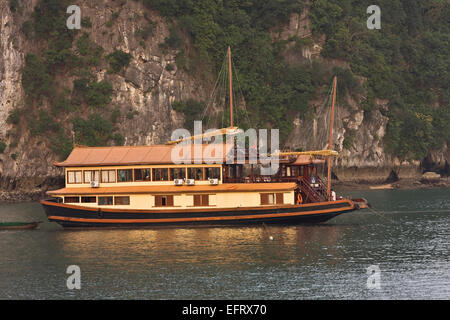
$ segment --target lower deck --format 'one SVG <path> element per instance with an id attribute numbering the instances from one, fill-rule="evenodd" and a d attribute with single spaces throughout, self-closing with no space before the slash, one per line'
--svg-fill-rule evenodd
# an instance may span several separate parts
<path id="1" fill-rule="evenodd" d="M 48 193 L 56 198 L 58 202 L 71 205 L 91 208 L 135 210 L 183 210 L 196 208 L 211 209 L 241 208 L 263 206 L 295 205 L 297 200 L 295 193 L 296 187 L 295 183 L 280 183 L 276 184 L 224 184 L 216 186 L 179 186 L 160 186 L 113 188 L 66 188 Z"/>

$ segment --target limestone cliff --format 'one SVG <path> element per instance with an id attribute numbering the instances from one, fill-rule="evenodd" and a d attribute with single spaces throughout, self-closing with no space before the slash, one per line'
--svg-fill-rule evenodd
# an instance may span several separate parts
<path id="1" fill-rule="evenodd" d="M 94 72 L 98 82 L 106 78 L 113 86 L 112 105 L 120 108 L 121 118 L 118 125 L 120 134 L 125 138 L 124 145 L 130 145 L 164 143 L 169 140 L 171 132 L 183 125 L 183 116 L 175 112 L 171 107 L 172 101 L 192 98 L 198 100 L 206 100 L 208 83 L 204 78 L 197 78 L 177 69 L 173 50 L 164 51 L 158 46 L 169 34 L 167 22 L 157 13 L 144 8 L 140 2 L 130 1 L 124 3 L 105 1 L 78 1 L 83 17 L 89 17 L 93 25 L 88 28 L 83 28 L 82 32 L 87 32 L 92 40 L 103 48 L 106 55 L 118 49 L 130 54 L 132 58 L 128 68 L 122 74 L 108 74 L 106 65 L 102 65 Z M 14 149 L 10 147 L 13 138 L 8 136 L 8 131 L 12 126 L 6 122 L 9 113 L 16 107 L 21 107 L 25 102 L 25 95 L 21 81 L 25 54 L 32 52 L 39 54 L 38 43 L 26 39 L 21 31 L 22 24 L 30 15 L 38 1 L 24 1 L 20 13 L 11 12 L 8 1 L 1 1 L 0 6 L 1 31 L 0 48 L 0 55 L 2 62 L 0 66 L 0 139 L 6 142 L 7 147 L 0 156 L 0 185 L 2 190 L 13 190 L 22 188 L 28 190 L 44 188 L 61 180 L 62 171 L 53 167 L 52 163 L 56 156 L 47 145 L 25 131 L 20 133 L 20 139 Z M 144 42 L 136 37 L 136 31 L 144 26 L 148 18 L 155 23 L 155 31 Z M 58 80 L 60 84 L 69 87 L 73 86 L 73 76 L 68 75 Z M 114 13 L 116 14 L 113 24 L 108 27 L 104 26 L 111 20 Z M 166 68 L 169 63 L 174 68 Z M 133 117 L 124 117 L 130 113 Z"/>
<path id="2" fill-rule="evenodd" d="M 332 148 L 340 152 L 340 156 L 333 161 L 333 178 L 343 181 L 354 182 L 380 183 L 394 179 L 420 179 L 424 170 L 448 171 L 448 164 L 450 160 L 448 147 L 444 145 L 441 150 L 430 151 L 429 155 L 423 162 L 417 161 L 402 161 L 386 153 L 383 146 L 383 138 L 386 133 L 386 127 L 389 119 L 382 113 L 388 109 L 388 101 L 376 99 L 377 108 L 370 115 L 366 115 L 361 105 L 362 99 L 365 93 L 363 92 L 357 101 L 348 94 L 344 103 L 337 103 L 334 122 L 333 139 L 335 144 Z M 311 101 L 313 115 L 303 120 L 300 116 L 294 118 L 294 129 L 285 145 L 291 149 L 299 148 L 306 150 L 328 148 L 328 135 L 330 124 L 330 115 L 329 104 L 325 106 L 326 97 L 319 101 Z M 301 54 L 292 54 L 293 50 L 286 50 L 286 58 L 292 63 L 309 63 L 316 61 L 329 70 L 336 66 L 349 69 L 348 64 L 344 61 L 329 59 L 323 59 L 320 54 L 325 38 L 313 39 L 310 29 L 310 23 L 308 17 L 308 8 L 301 14 L 291 14 L 289 25 L 273 35 L 275 38 L 286 40 L 295 37 L 310 39 L 309 43 L 301 47 Z M 360 78 L 360 83 L 364 82 L 365 78 Z M 348 143 L 344 144 L 346 137 Z"/>
<path id="3" fill-rule="evenodd" d="M 95 69 L 95 76 L 98 81 L 106 79 L 113 85 L 112 105 L 120 109 L 121 118 L 118 124 L 118 130 L 124 138 L 124 145 L 133 145 L 163 143 L 169 139 L 172 131 L 183 125 L 183 115 L 174 111 L 171 106 L 174 101 L 192 99 L 206 101 L 211 91 L 215 76 L 212 72 L 193 74 L 177 68 L 175 50 L 164 50 L 160 45 L 169 35 L 169 23 L 158 12 L 149 10 L 139 1 L 84 0 L 77 3 L 81 8 L 82 16 L 90 18 L 91 26 L 82 30 L 89 34 L 90 39 L 103 48 L 106 55 L 118 49 L 131 55 L 130 65 L 123 72 L 115 74 L 108 73 L 108 65 L 104 63 Z M 42 141 L 25 130 L 19 133 L 17 142 L 9 135 L 12 125 L 7 123 L 7 118 L 11 111 L 26 104 L 26 96 L 21 83 L 26 53 L 40 54 L 40 43 L 26 38 L 22 31 L 22 25 L 30 16 L 39 0 L 20 1 L 20 10 L 11 11 L 10 1 L 0 1 L 0 141 L 5 142 L 5 149 L 0 155 L 0 187 L 2 191 L 16 190 L 41 191 L 62 182 L 62 170 L 51 166 L 56 157 L 51 150 L 48 141 Z M 335 175 L 339 180 L 381 182 L 386 180 L 393 170 L 399 177 L 417 178 L 423 173 L 420 162 L 400 164 L 398 159 L 391 158 L 384 150 L 382 142 L 388 120 L 382 113 L 387 101 L 378 101 L 378 107 L 368 120 L 358 102 L 348 96 L 347 107 L 338 106 L 334 139 L 341 156 L 336 161 Z M 294 128 L 286 143 L 287 147 L 308 149 L 326 146 L 323 131 L 328 129 L 328 113 L 323 107 L 324 99 L 310 102 L 314 110 L 313 115 L 304 120 L 298 115 L 293 117 Z M 346 64 L 342 61 L 328 61 L 319 57 L 323 40 L 317 40 L 302 47 L 302 54 L 286 53 L 286 59 L 293 63 L 310 63 L 314 58 L 328 68 L 338 65 L 345 68 Z M 310 38 L 308 10 L 301 15 L 293 14 L 288 25 L 282 26 L 281 31 L 273 32 L 273 38 L 288 39 L 294 35 L 303 38 Z M 448 169 L 449 148 L 430 153 L 425 166 L 430 169 Z M 137 31 L 143 29 L 148 18 L 155 23 L 155 31 L 146 39 L 137 39 Z M 59 85 L 73 88 L 74 75 L 59 76 Z M 186 38 L 187 50 L 192 50 Z M 349 131 L 354 136 L 349 140 Z M 135 116 L 125 117 L 125 113 Z"/>

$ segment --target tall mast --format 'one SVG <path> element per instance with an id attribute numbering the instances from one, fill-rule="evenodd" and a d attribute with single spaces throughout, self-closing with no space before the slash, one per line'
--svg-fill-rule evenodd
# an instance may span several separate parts
<path id="1" fill-rule="evenodd" d="M 334 112 L 336 94 L 336 90 L 337 78 L 335 75 L 334 79 L 333 90 L 333 94 L 331 110 L 330 124 L 329 143 L 329 149 L 331 152 L 332 148 L 332 136 L 333 132 Z M 331 190 L 331 156 L 328 156 L 328 166 L 327 187 L 327 194 L 328 200 L 330 200 Z"/>
<path id="2" fill-rule="evenodd" d="M 233 106 L 232 87 L 232 77 L 231 58 L 231 49 L 232 48 L 228 47 L 228 55 L 229 73 L 229 79 L 230 105 L 230 127 L 233 127 Z"/>

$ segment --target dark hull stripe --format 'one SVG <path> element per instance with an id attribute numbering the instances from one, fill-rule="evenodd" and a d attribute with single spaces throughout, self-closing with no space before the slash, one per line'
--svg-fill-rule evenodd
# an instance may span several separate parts
<path id="1" fill-rule="evenodd" d="M 238 220 L 203 221 L 172 222 L 146 223 L 110 223 L 88 222 L 64 221 L 58 221 L 54 220 L 52 221 L 57 222 L 65 228 L 114 228 L 142 228 L 165 227 L 203 227 L 236 226 L 246 226 L 259 225 L 264 223 L 269 225 L 286 225 L 309 224 L 313 224 L 325 222 L 347 211 L 343 211 L 330 214 L 326 214 L 310 215 L 303 217 L 274 218 Z"/>
<path id="2" fill-rule="evenodd" d="M 180 210 L 177 213 L 160 211 L 152 212 L 141 212 L 128 210 L 111 212 L 102 209 L 90 210 L 91 208 L 73 206 L 69 208 L 56 203 L 42 203 L 48 216 L 57 216 L 92 219 L 92 218 L 113 219 L 164 219 L 197 218 L 219 217 L 240 216 L 258 214 L 271 214 L 290 213 L 294 212 L 299 214 L 304 213 L 308 214 L 313 212 L 322 211 L 333 209 L 344 209 L 354 206 L 349 200 L 344 202 L 335 202 L 324 204 L 319 204 L 315 206 L 308 206 L 296 205 L 273 208 L 274 207 L 261 207 L 244 209 L 238 210 L 222 209 L 222 211 L 217 211 L 217 209 L 207 211 L 203 210 L 196 212 Z"/>
<path id="3" fill-rule="evenodd" d="M 316 205 L 296 205 L 271 208 L 257 208 L 221 211 L 213 210 L 202 210 L 198 212 L 187 211 L 171 212 L 166 212 L 157 211 L 153 213 L 150 211 L 144 213 L 130 210 L 109 212 L 98 210 L 94 211 L 89 208 L 70 206 L 71 207 L 52 202 L 42 201 L 43 206 L 50 221 L 55 221 L 66 227 L 92 227 L 103 226 L 116 227 L 125 226 L 129 227 L 140 226 L 151 226 L 156 225 L 160 226 L 179 225 L 217 225 L 265 223 L 271 223 L 288 224 L 324 222 L 342 213 L 356 209 L 351 201 L 340 201 L 324 203 L 319 203 Z"/>

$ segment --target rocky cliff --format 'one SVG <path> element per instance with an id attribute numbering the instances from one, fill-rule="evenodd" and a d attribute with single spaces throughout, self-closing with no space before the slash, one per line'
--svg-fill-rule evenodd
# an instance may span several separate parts
<path id="1" fill-rule="evenodd" d="M 340 152 L 340 156 L 333 162 L 333 178 L 345 182 L 368 183 L 375 183 L 392 182 L 398 179 L 421 179 L 424 170 L 434 170 L 448 173 L 449 153 L 446 145 L 440 150 L 431 151 L 423 163 L 419 161 L 401 161 L 385 152 L 383 142 L 389 117 L 383 115 L 383 111 L 387 111 L 389 101 L 377 99 L 375 111 L 367 115 L 360 104 L 367 92 L 364 92 L 357 97 L 346 96 L 345 102 L 337 103 L 335 112 L 333 141 L 335 141 L 334 149 Z M 285 145 L 291 149 L 301 149 L 306 150 L 328 148 L 328 132 L 330 124 L 330 114 L 329 103 L 325 95 L 322 100 L 310 102 L 314 115 L 303 119 L 299 116 L 294 117 L 294 129 Z M 334 67 L 349 69 L 349 65 L 345 61 L 332 59 L 324 59 L 320 55 L 324 41 L 324 36 L 301 48 L 301 55 L 297 54 L 291 55 L 287 49 L 286 56 L 292 63 L 310 63 L 314 61 L 319 62 L 325 69 L 330 70 Z M 273 35 L 276 38 L 286 40 L 293 37 L 311 38 L 310 22 L 308 18 L 308 8 L 301 14 L 291 14 L 289 25 Z M 359 77 L 360 84 L 364 83 L 366 79 Z"/>
<path id="2" fill-rule="evenodd" d="M 92 41 L 103 48 L 105 56 L 118 49 L 131 55 L 130 64 L 120 73 L 108 73 L 108 64 L 104 62 L 92 69 L 97 81 L 107 80 L 113 87 L 111 105 L 119 109 L 120 117 L 115 129 L 124 139 L 123 144 L 128 145 L 163 143 L 168 140 L 172 131 L 183 126 L 183 114 L 174 111 L 171 104 L 175 101 L 183 101 L 191 98 L 200 101 L 206 101 L 211 91 L 215 76 L 212 71 L 190 72 L 178 68 L 176 61 L 177 50 L 160 46 L 170 34 L 169 26 L 172 22 L 164 18 L 157 12 L 144 7 L 140 1 L 121 1 L 101 0 L 97 1 L 78 1 L 83 18 L 89 17 L 90 26 L 81 28 Z M 19 8 L 12 8 L 10 1 L 1 1 L 0 6 L 0 111 L 0 139 L 4 144 L 4 150 L 0 154 L 0 187 L 2 191 L 26 190 L 37 195 L 49 188 L 62 182 L 62 171 L 53 167 L 52 162 L 57 157 L 50 147 L 50 141 L 33 135 L 26 128 L 26 123 L 20 120 L 20 132 L 11 135 L 14 125 L 6 121 L 11 111 L 29 104 L 22 83 L 22 71 L 24 67 L 26 54 L 31 53 L 38 55 L 42 53 L 42 45 L 38 39 L 30 40 L 24 34 L 22 26 L 30 17 L 39 0 L 19 1 Z M 338 106 L 334 139 L 341 154 L 335 165 L 335 177 L 342 181 L 353 181 L 382 182 L 392 175 L 402 178 L 419 178 L 424 168 L 419 161 L 402 163 L 385 152 L 382 141 L 385 134 L 388 119 L 382 112 L 388 101 L 377 100 L 377 109 L 368 118 L 357 99 L 347 96 L 345 106 Z M 323 106 L 325 98 L 309 102 L 314 110 L 313 115 L 305 119 L 298 116 L 293 117 L 294 128 L 286 142 L 286 147 L 308 149 L 312 147 L 326 147 L 324 130 L 328 130 L 329 114 Z M 314 59 L 330 70 L 334 66 L 349 68 L 344 61 L 326 60 L 320 57 L 323 38 L 303 46 L 301 53 L 286 53 L 286 59 L 293 63 L 310 63 Z M 288 39 L 294 35 L 304 39 L 310 37 L 308 13 L 307 9 L 302 15 L 292 14 L 289 23 L 273 34 L 274 39 Z M 431 153 L 424 163 L 428 170 L 447 170 L 450 159 L 449 148 Z M 60 86 L 72 90 L 75 75 L 68 73 L 60 73 L 56 76 Z M 154 27 L 149 37 L 138 37 L 139 31 L 144 30 L 150 20 Z M 43 100 L 41 108 L 50 108 L 51 101 Z M 186 51 L 194 51 L 186 38 Z M 71 130 L 71 125 L 68 121 L 66 129 Z"/>
<path id="3" fill-rule="evenodd" d="M 172 131 L 183 125 L 183 116 L 175 112 L 171 107 L 172 101 L 190 99 L 205 100 L 210 89 L 205 77 L 197 78 L 177 69 L 173 50 L 164 51 L 158 46 L 169 34 L 167 22 L 157 13 L 144 8 L 140 2 L 131 1 L 125 2 L 105 1 L 78 1 L 83 17 L 89 17 L 92 25 L 82 31 L 88 33 L 91 40 L 103 48 L 106 55 L 118 49 L 131 55 L 131 62 L 122 74 L 109 74 L 105 64 L 99 66 L 94 73 L 98 82 L 107 79 L 113 86 L 112 105 L 119 108 L 121 116 L 118 126 L 118 131 L 124 138 L 124 145 L 133 145 L 163 143 L 169 139 Z M 0 136 L 7 146 L 0 156 L 0 186 L 2 190 L 40 190 L 61 182 L 62 171 L 53 167 L 52 163 L 57 157 L 50 149 L 48 143 L 32 136 L 25 129 L 18 133 L 19 141 L 11 148 L 14 137 L 10 137 L 8 133 L 13 126 L 7 123 L 9 112 L 27 103 L 21 80 L 26 53 L 40 53 L 39 44 L 26 38 L 21 30 L 22 25 L 30 16 L 37 1 L 24 1 L 20 12 L 11 12 L 9 1 L 1 1 L 0 6 L 1 27 L 0 54 L 2 61 L 0 68 Z M 135 32 L 145 26 L 147 20 L 151 20 L 156 26 L 150 37 L 144 40 L 137 37 Z M 59 75 L 60 85 L 73 86 L 74 75 Z M 106 26 L 115 13 L 114 24 Z M 168 64 L 174 68 L 167 68 Z"/>

